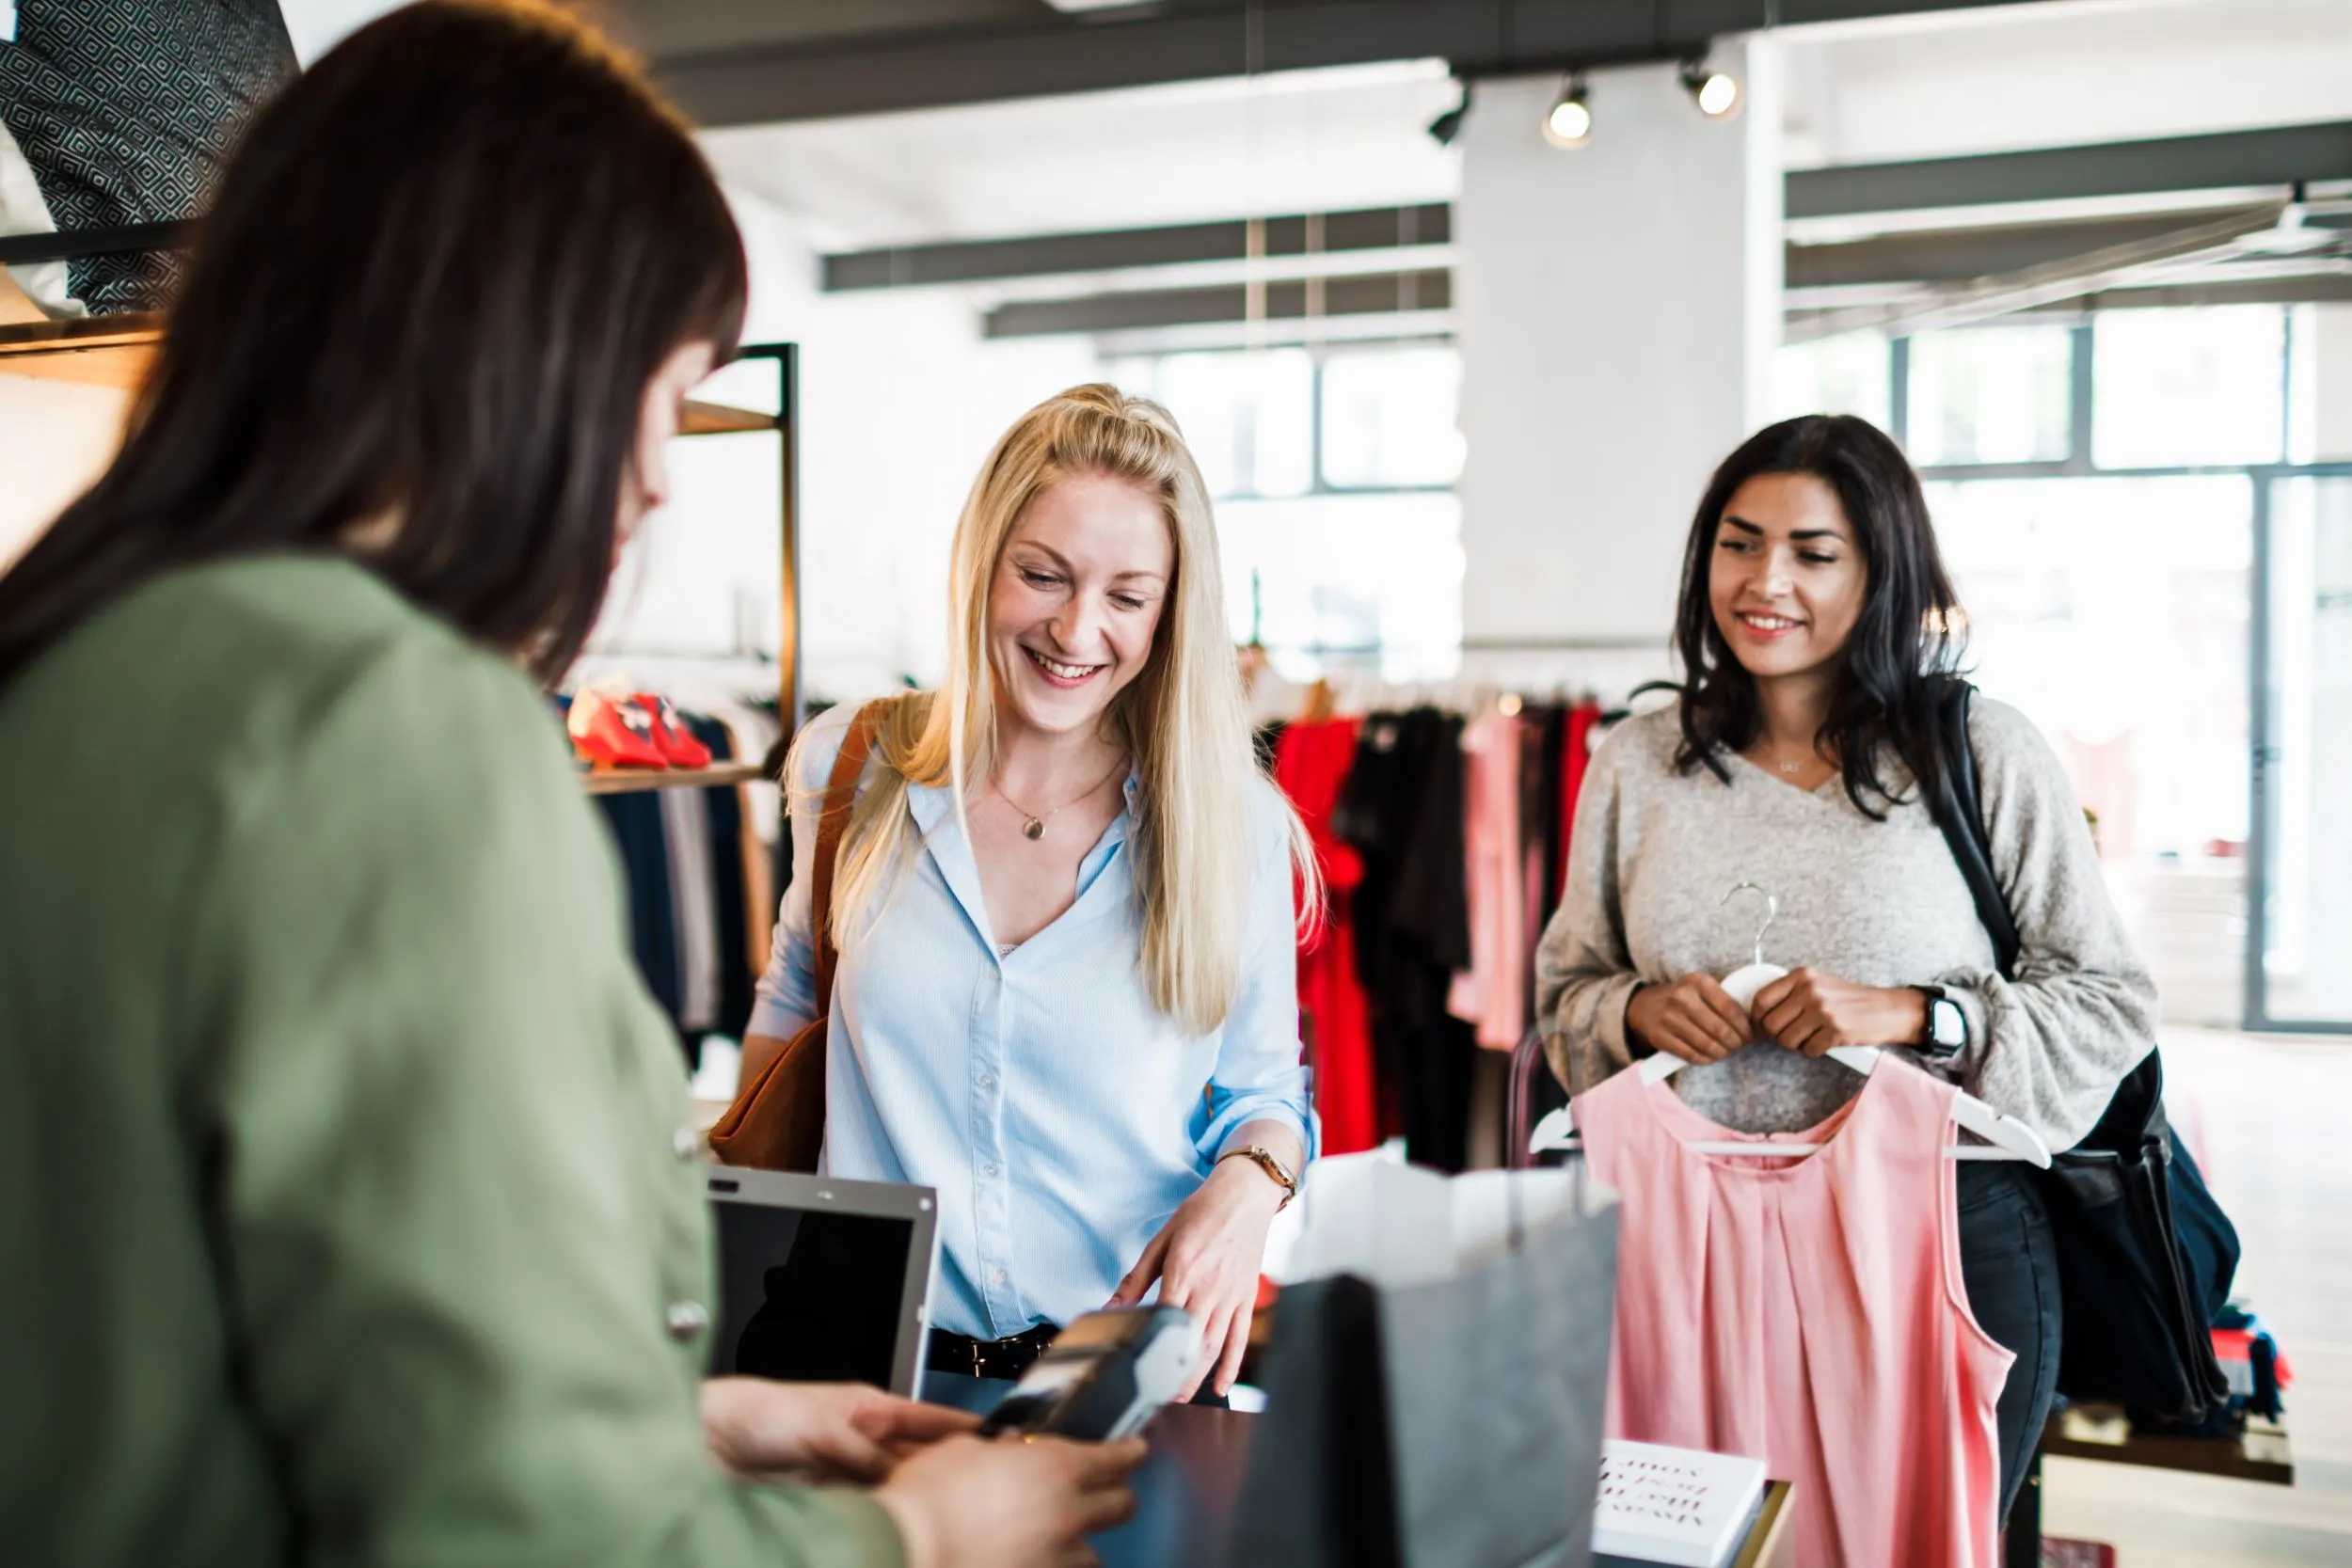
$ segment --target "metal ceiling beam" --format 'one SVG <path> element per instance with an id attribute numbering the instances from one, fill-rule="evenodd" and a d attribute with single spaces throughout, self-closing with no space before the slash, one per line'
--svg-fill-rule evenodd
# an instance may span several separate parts
<path id="1" fill-rule="evenodd" d="M 1449 244 L 1452 232 L 1449 204 L 1421 205 L 1261 219 L 1253 248 L 1250 221 L 1241 219 L 1116 230 L 929 244 L 828 255 L 822 259 L 823 288 L 830 292 L 973 282 L 1174 265 Z"/>
<path id="2" fill-rule="evenodd" d="M 983 335 L 991 339 L 1248 322 L 1251 319 L 1249 284 L 1202 288 L 1125 292 L 1065 299 L 1009 302 L 986 313 Z M 1263 311 L 1256 319 L 1274 321 L 1440 310 L 1452 305 L 1452 276 L 1446 269 L 1364 275 L 1322 279 L 1272 281 L 1263 284 Z"/>
<path id="3" fill-rule="evenodd" d="M 1846 166 L 1793 172 L 1788 177 L 1785 212 L 1792 219 L 2199 190 L 2292 185 L 2296 182 L 2352 180 L 2352 120 L 2266 129 L 1887 164 Z"/>
<path id="4" fill-rule="evenodd" d="M 1914 301 L 1821 311 L 1788 328 L 1786 341 L 1797 342 L 1855 330 L 1877 330 L 1892 338 L 1965 325 L 2146 281 L 2153 269 L 2190 267 L 2240 257 L 2246 238 L 2274 226 L 2284 204 L 2274 204 L 2215 217 L 2172 231 L 1955 285 L 1937 285 Z"/>
<path id="5" fill-rule="evenodd" d="M 2299 277 L 2198 283 L 2172 283 L 2108 289 L 2038 305 L 2018 313 L 2016 319 L 2028 321 L 2046 316 L 2078 317 L 2087 313 L 2124 309 L 2197 308 L 2226 305 L 2290 305 L 2311 303 L 2352 303 L 2352 273 L 2315 273 Z M 1790 341 L 1804 341 L 1821 335 L 1815 326 L 1820 317 L 1830 313 L 1799 307 L 1788 311 L 1787 325 Z"/>
<path id="6" fill-rule="evenodd" d="M 2200 212 L 2169 212 L 2067 221 L 1999 225 L 1895 233 L 1841 243 L 1791 244 L 1786 249 L 1785 286 L 1792 290 L 1840 288 L 1878 284 L 1963 283 L 2174 234 L 2189 224 L 2255 212 L 2266 214 L 2276 212 L 2276 203 L 2254 209 L 2233 207 Z"/>
<path id="7" fill-rule="evenodd" d="M 1302 69 L 1442 56 L 1470 77 L 1675 58 L 1702 50 L 1716 37 L 1765 26 L 1979 8 L 1988 0 L 1176 0 L 1136 10 L 1092 16 L 1041 16 L 1035 23 L 894 31 L 807 43 L 657 58 L 654 69 L 666 92 L 692 118 L 707 127 L 768 123 L 1098 90 Z M 2000 5 L 2039 4 L 2042 0 L 1989 0 Z"/>

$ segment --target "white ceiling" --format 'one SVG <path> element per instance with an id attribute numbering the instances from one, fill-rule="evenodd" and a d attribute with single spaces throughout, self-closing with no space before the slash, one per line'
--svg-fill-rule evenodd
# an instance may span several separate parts
<path id="1" fill-rule="evenodd" d="M 1425 135 L 1425 124 L 1455 99 L 1440 62 L 1425 61 L 714 132 L 704 139 L 725 179 L 804 217 L 820 245 L 835 247 L 1172 223 L 1195 219 L 1449 199 L 1459 187 L 1458 157 Z M 1784 155 L 1789 166 L 1885 161 L 2352 118 L 2352 0 L 2046 0 L 2036 4 L 1785 29 Z"/>
<path id="2" fill-rule="evenodd" d="M 2352 0 L 2050 0 L 2046 3 L 1788 30 L 1784 154 L 1790 166 L 1874 162 L 2184 135 L 2352 118 Z"/>
<path id="3" fill-rule="evenodd" d="M 707 133 L 704 142 L 725 180 L 814 220 L 830 245 L 866 246 L 926 240 L 1134 227 L 1264 213 L 1327 211 L 1450 199 L 1458 187 L 1458 156 L 1424 135 L 1427 123 L 1459 98 L 1440 61 L 1422 61 L 1194 83 Z"/>
<path id="4" fill-rule="evenodd" d="M 1420 61 L 715 132 L 704 140 L 723 179 L 797 215 L 812 241 L 826 248 L 1169 223 L 1249 214 L 1337 210 L 1452 198 L 1459 187 L 1458 154 L 1435 145 L 1423 128 L 1456 97 L 1440 62 Z M 2352 0 L 2044 0 L 2040 3 L 1785 29 L 1784 158 L 1795 168 L 2352 119 Z M 398 0 L 282 0 L 289 29 L 304 60 Z"/>

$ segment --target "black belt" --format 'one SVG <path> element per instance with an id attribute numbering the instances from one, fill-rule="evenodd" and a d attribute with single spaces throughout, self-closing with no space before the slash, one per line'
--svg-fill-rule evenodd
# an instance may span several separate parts
<path id="1" fill-rule="evenodd" d="M 1008 1338 L 985 1341 L 946 1331 L 932 1330 L 929 1335 L 927 1370 L 982 1378 L 1017 1380 L 1035 1363 L 1060 1332 L 1058 1325 L 1044 1324 Z"/>

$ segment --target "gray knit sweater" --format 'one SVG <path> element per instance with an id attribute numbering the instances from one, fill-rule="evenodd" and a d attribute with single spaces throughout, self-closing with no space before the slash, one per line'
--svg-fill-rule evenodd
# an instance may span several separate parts
<path id="1" fill-rule="evenodd" d="M 1838 778 L 1807 794 L 1741 759 L 1727 758 L 1728 785 L 1705 768 L 1675 771 L 1679 720 L 1673 706 L 1625 721 L 1597 751 L 1576 811 L 1565 894 L 1537 949 L 1537 1003 L 1554 1071 L 1578 1093 L 1629 1064 L 1625 1011 L 1634 990 L 1702 970 L 1722 977 L 1748 961 L 1763 905 L 1748 895 L 1721 905 L 1733 885 L 1748 879 L 1777 895 L 1781 911 L 1764 944 L 1766 960 L 1880 987 L 1943 985 L 1969 1016 L 1971 1046 L 1945 1073 L 2063 1149 L 2084 1135 L 2155 1038 L 2157 994 L 2112 905 L 2081 811 L 2055 753 L 2022 713 L 1979 696 L 1970 722 L 1994 862 L 2023 940 L 2015 981 L 2002 980 L 1966 886 L 1931 816 L 1916 801 L 1894 806 L 1882 823 L 1856 810 Z M 1690 1104 L 1721 1124 L 1751 1132 L 1789 1132 L 1812 1125 L 1851 1097 L 1863 1080 L 1849 1069 L 1763 1042 L 1713 1066 L 1685 1068 L 1674 1080 Z M 1882 772 L 1898 793 L 1911 793 L 1909 774 L 1892 762 Z"/>

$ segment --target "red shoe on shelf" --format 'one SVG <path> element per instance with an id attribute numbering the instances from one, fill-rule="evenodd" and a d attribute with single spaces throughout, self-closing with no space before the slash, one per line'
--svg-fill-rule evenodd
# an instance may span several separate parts
<path id="1" fill-rule="evenodd" d="M 596 690 L 581 690 L 574 697 L 567 718 L 567 728 L 578 754 L 599 766 L 666 769 L 670 765 L 656 736 L 653 718 L 633 700 Z"/>
<path id="2" fill-rule="evenodd" d="M 712 759 L 710 750 L 691 734 L 679 718 L 674 706 L 665 697 L 640 693 L 633 699 L 637 705 L 651 716 L 655 739 L 668 764 L 675 768 L 695 769 L 708 767 Z"/>

